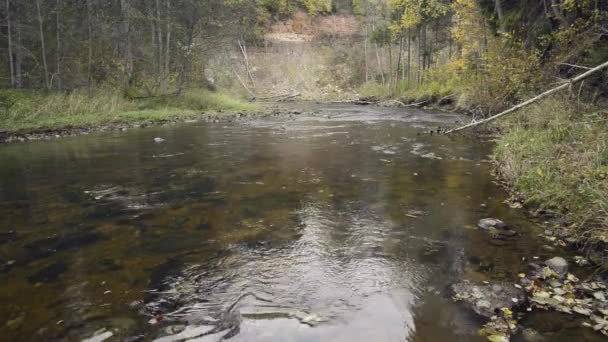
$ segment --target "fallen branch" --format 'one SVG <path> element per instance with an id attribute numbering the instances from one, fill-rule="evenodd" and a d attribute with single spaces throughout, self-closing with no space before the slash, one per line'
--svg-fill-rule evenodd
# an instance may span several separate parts
<path id="1" fill-rule="evenodd" d="M 253 101 L 254 100 L 256 99 L 256 95 L 249 89 L 239 75 L 235 70 L 234 72 L 238 79 L 241 84 L 247 92 L 251 95 Z"/>
<path id="2" fill-rule="evenodd" d="M 409 105 L 404 105 L 404 107 L 418 107 L 423 105 L 429 102 L 429 100 L 424 100 L 426 101 L 422 101 L 417 103 L 407 104 Z"/>
<path id="3" fill-rule="evenodd" d="M 445 96 L 438 100 L 437 103 L 440 105 L 446 100 L 450 98 L 455 96 L 457 94 L 451 94 L 446 96 Z"/>
<path id="4" fill-rule="evenodd" d="M 399 100 L 389 99 L 391 100 L 387 100 L 381 101 L 375 104 L 381 105 L 379 106 L 387 105 L 391 103 L 393 103 L 397 104 L 402 107 L 406 107 L 409 106 Z"/>
<path id="5" fill-rule="evenodd" d="M 495 115 L 482 120 L 478 121 L 456 128 L 446 131 L 445 134 L 449 134 L 490 122 L 499 118 L 506 115 L 516 111 L 526 106 L 550 95 L 564 89 L 569 88 L 573 84 L 583 80 L 598 71 L 608 68 L 608 61 L 595 67 L 580 75 L 573 78 L 568 82 L 561 85 L 545 92 L 535 97 L 517 105 L 507 110 Z"/>
<path id="6" fill-rule="evenodd" d="M 323 101 L 318 101 L 315 103 L 322 104 L 333 104 L 350 103 L 358 105 L 368 105 L 377 104 L 381 102 L 382 101 L 370 101 L 354 99 L 355 100 L 343 100 Z"/>
<path id="7" fill-rule="evenodd" d="M 559 65 L 569 66 L 575 68 L 585 69 L 588 70 L 592 70 L 592 68 L 584 66 L 577 65 L 568 63 L 556 63 Z"/>
<path id="8" fill-rule="evenodd" d="M 293 93 L 295 94 L 290 94 L 282 97 L 275 100 L 277 102 L 282 102 L 287 100 L 290 99 L 300 96 L 300 93 Z"/>

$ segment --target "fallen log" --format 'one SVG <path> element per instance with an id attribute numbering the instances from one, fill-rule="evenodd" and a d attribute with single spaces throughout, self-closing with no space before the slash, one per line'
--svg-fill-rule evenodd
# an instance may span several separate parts
<path id="1" fill-rule="evenodd" d="M 490 122 L 495 120 L 501 117 L 516 111 L 524 107 L 550 95 L 567 88 L 576 83 L 583 80 L 593 74 L 608 67 L 608 61 L 589 70 L 582 74 L 571 79 L 563 84 L 559 86 L 549 90 L 533 98 L 519 104 L 511 108 L 500 113 L 482 120 L 473 122 L 469 124 L 449 130 L 445 131 L 444 134 L 448 134 L 456 132 Z"/>
<path id="2" fill-rule="evenodd" d="M 277 102 L 282 102 L 287 100 L 290 99 L 300 96 L 300 93 L 296 93 L 292 94 L 286 95 L 275 100 Z"/>

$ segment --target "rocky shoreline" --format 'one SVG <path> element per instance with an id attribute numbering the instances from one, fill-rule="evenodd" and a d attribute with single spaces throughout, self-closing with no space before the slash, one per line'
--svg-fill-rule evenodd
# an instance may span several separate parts
<path id="1" fill-rule="evenodd" d="M 576 319 L 582 319 L 582 325 L 608 337 L 608 281 L 601 274 L 593 274 L 581 280 L 573 272 L 568 261 L 564 257 L 556 256 L 541 262 L 532 262 L 527 264 L 527 269 L 518 274 L 518 278 L 510 282 L 485 282 L 477 284 L 465 279 L 450 286 L 453 300 L 461 302 L 469 309 L 486 321 L 478 333 L 493 342 L 508 341 L 513 337 L 521 334 L 526 341 L 541 341 L 547 339 L 532 329 L 522 329 L 519 323 L 526 315 L 535 310 L 553 311 L 571 315 L 577 315 Z M 502 221 L 494 218 L 484 218 L 479 221 L 478 228 L 488 234 L 494 239 L 504 239 L 513 236 L 515 232 Z M 580 267 L 588 267 L 592 264 L 583 256 L 573 256 L 571 262 Z M 553 232 L 547 231 L 543 236 L 560 247 L 564 241 L 555 237 Z M 513 232 L 505 235 L 504 232 Z"/>
<path id="2" fill-rule="evenodd" d="M 149 120 L 126 123 L 110 123 L 93 126 L 71 126 L 59 128 L 45 128 L 16 131 L 8 131 L 0 128 L 0 143 L 9 143 L 42 140 L 48 140 L 65 137 L 84 135 L 99 132 L 107 132 L 126 131 L 132 129 L 172 125 L 180 123 L 185 123 L 206 122 L 210 123 L 231 122 L 249 120 L 256 118 L 273 117 L 282 117 L 291 118 L 295 115 L 306 114 L 314 115 L 319 113 L 314 112 L 306 113 L 296 110 L 280 110 L 276 108 L 272 108 L 267 110 L 256 112 L 240 112 L 228 113 L 210 112 L 178 119 L 156 120 Z"/>

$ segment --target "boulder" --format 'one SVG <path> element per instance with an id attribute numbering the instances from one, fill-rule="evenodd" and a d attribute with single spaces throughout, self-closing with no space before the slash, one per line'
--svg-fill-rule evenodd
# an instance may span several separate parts
<path id="1" fill-rule="evenodd" d="M 480 285 L 476 285 L 466 280 L 452 285 L 452 290 L 455 294 L 454 298 L 461 301 L 472 310 L 479 315 L 488 318 L 494 316 L 497 310 L 504 308 L 509 308 L 517 306 L 525 300 L 525 295 L 524 291 L 513 286 L 513 284 L 503 283 L 499 283 Z"/>
<path id="2" fill-rule="evenodd" d="M 546 265 L 554 271 L 561 277 L 565 276 L 568 271 L 568 264 L 566 260 L 564 258 L 560 257 L 554 257 L 544 262 Z"/>
<path id="3" fill-rule="evenodd" d="M 479 228 L 487 230 L 495 229 L 500 230 L 504 230 L 508 229 L 508 226 L 502 221 L 498 219 L 492 218 L 485 218 L 480 220 L 479 219 L 478 226 Z"/>

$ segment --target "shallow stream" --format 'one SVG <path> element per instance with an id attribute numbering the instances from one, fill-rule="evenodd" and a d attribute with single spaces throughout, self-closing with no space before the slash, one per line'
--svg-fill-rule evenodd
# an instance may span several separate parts
<path id="1" fill-rule="evenodd" d="M 222 123 L 193 123 L 0 146 L 0 335 L 5 341 L 80 340 L 96 335 L 112 341 L 184 340 L 207 341 L 345 341 L 477 341 L 481 321 L 452 299 L 447 287 L 458 279 L 514 281 L 530 256 L 549 257 L 556 253 L 542 250 L 537 228 L 521 211 L 505 205 L 506 193 L 495 183 L 488 160 L 492 143 L 426 134 L 438 126 L 449 126 L 462 119 L 459 115 L 356 106 L 310 106 L 306 113 Z M 552 341 L 595 340 L 592 329 L 581 329 L 575 320 L 541 312 L 522 322 L 552 336 Z M 520 233 L 508 241 L 496 240 L 474 226 L 483 217 L 499 217 Z M 152 142 L 156 136 L 166 140 L 161 143 Z"/>

